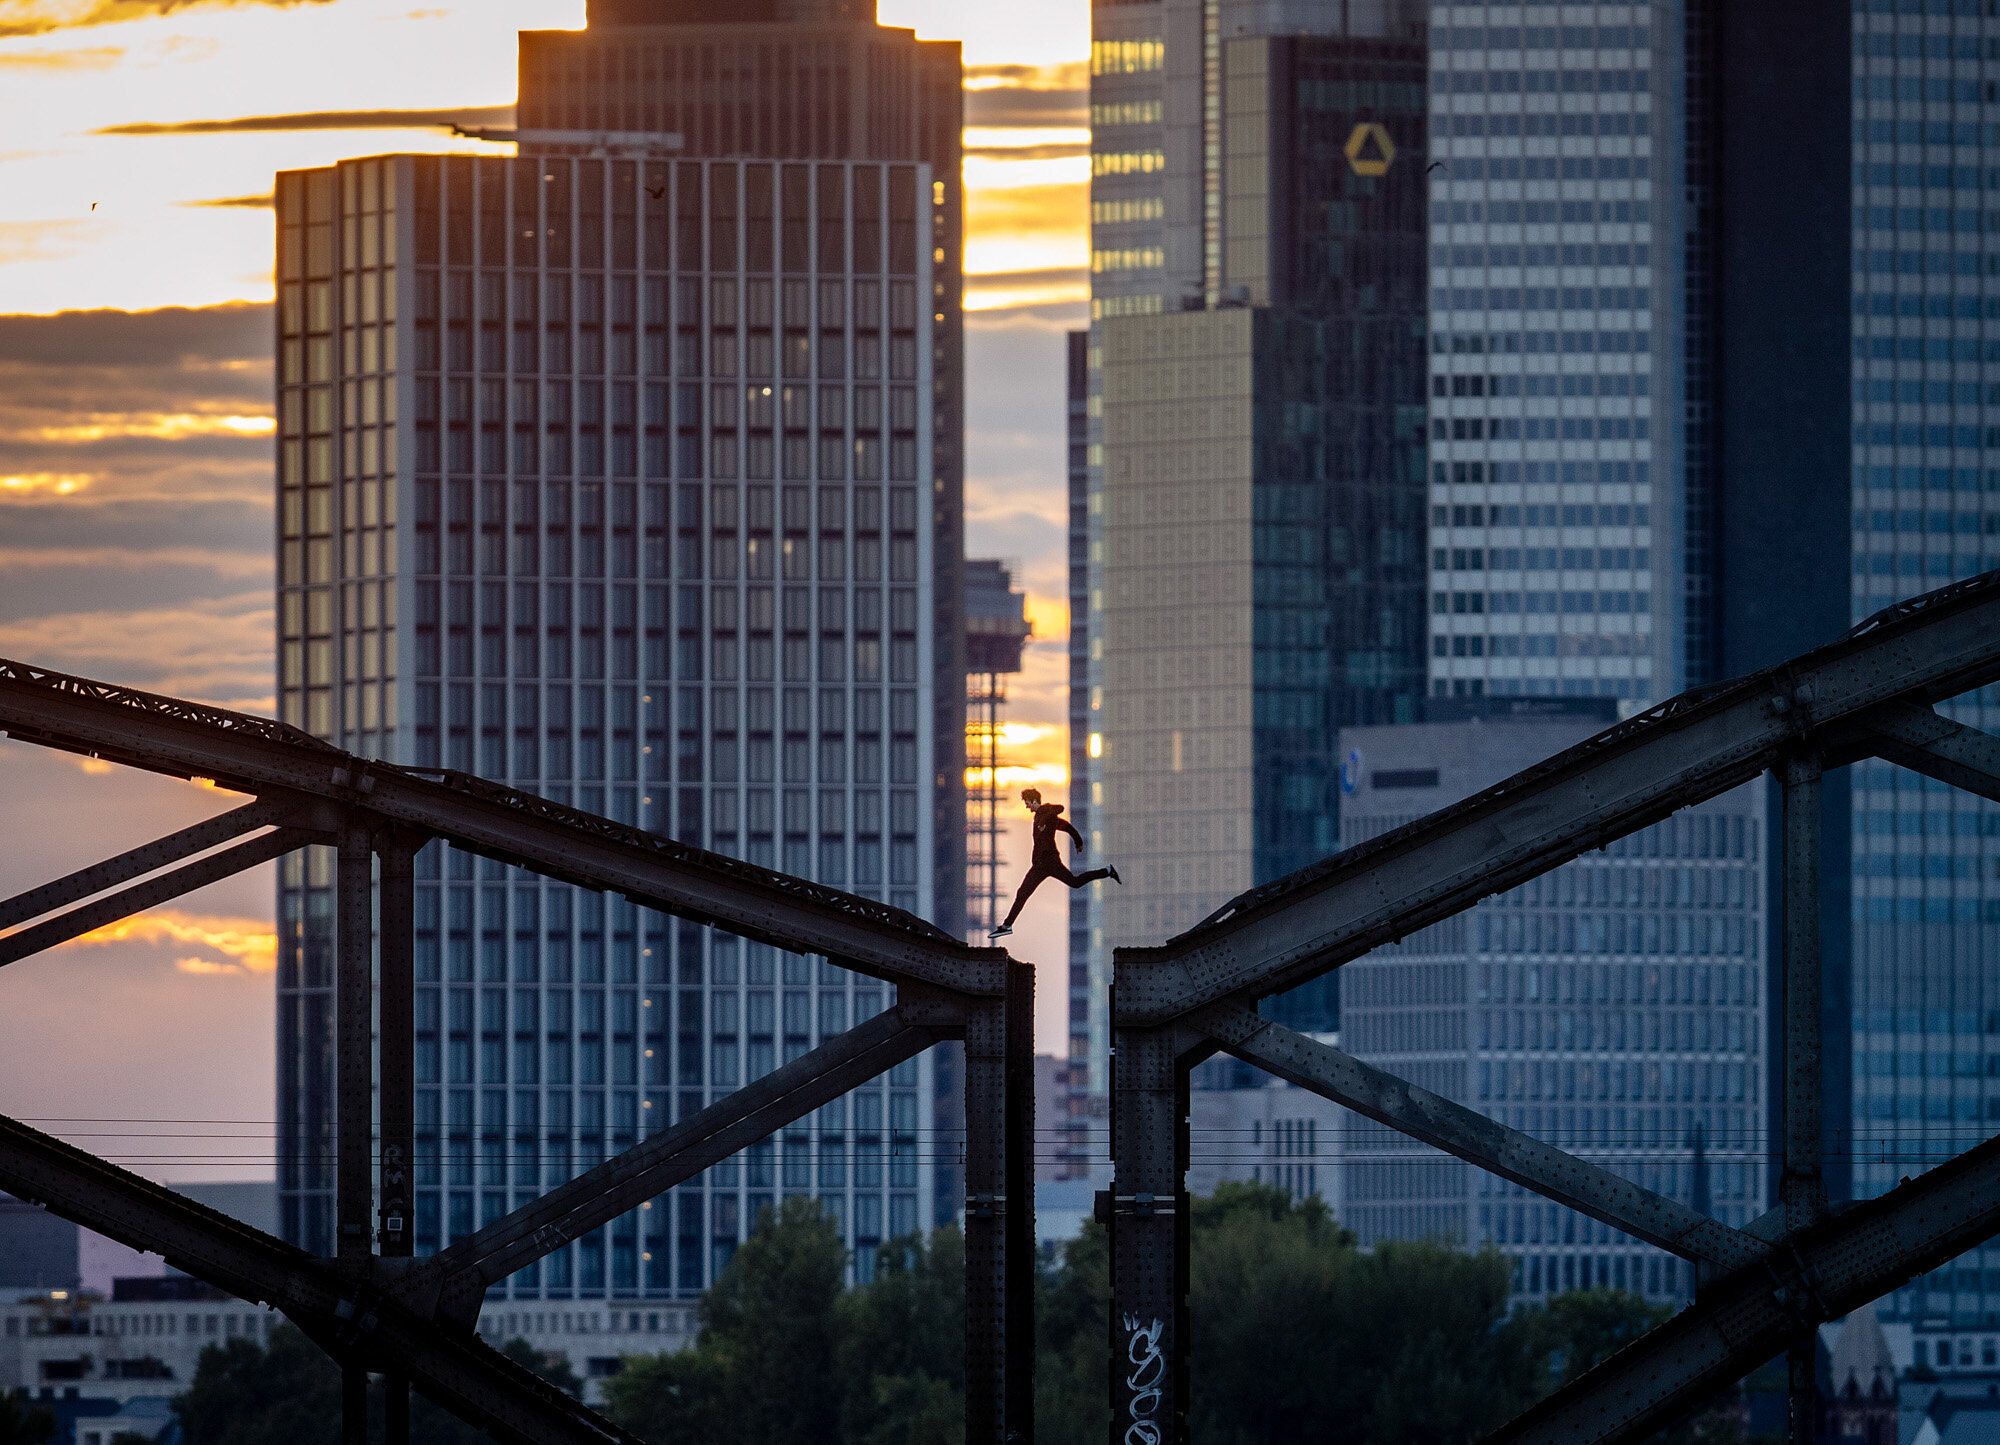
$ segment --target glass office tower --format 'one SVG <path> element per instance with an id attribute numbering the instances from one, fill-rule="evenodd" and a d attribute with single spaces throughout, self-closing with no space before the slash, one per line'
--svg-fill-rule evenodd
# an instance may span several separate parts
<path id="1" fill-rule="evenodd" d="M 957 48 L 812 15 L 783 26 L 662 25 L 524 38 L 521 158 L 387 156 L 278 178 L 280 712 L 284 718 L 371 758 L 474 772 L 556 801 L 878 898 L 956 926 L 962 814 L 938 837 L 941 797 L 963 786 L 957 571 Z M 418 1252 L 433 1251 L 887 1006 L 886 988 L 815 959 L 781 953 L 433 845 L 420 857 L 417 896 Z M 930 1223 L 949 1182 L 934 1129 L 942 1068 L 935 1050 L 515 1276 L 493 1301 L 685 1298 L 709 1284 L 763 1207 L 788 1194 L 819 1197 L 838 1218 L 864 1274 L 878 1240 Z M 318 850 L 288 861 L 280 879 L 279 1060 L 284 1230 L 308 1249 L 330 1245 L 330 866 Z M 783 133 L 730 134 L 715 114 L 589 109 L 678 91 L 690 66 L 726 64 L 765 89 L 810 73 Z M 947 132 L 953 161 L 940 169 L 926 153 Z"/>
<path id="2" fill-rule="evenodd" d="M 1335 737 L 1341 724 L 1412 719 L 1423 694 L 1426 72 L 1421 20 L 1397 8 L 1355 7 L 1352 30 L 1317 9 L 1307 34 L 1272 34 L 1282 16 L 1170 2 L 1098 10 L 1093 66 L 1093 324 L 1088 358 L 1089 758 L 1092 843 L 1125 871 L 1125 887 L 1099 886 L 1090 934 L 1091 978 L 1101 985 L 1113 947 L 1177 934 L 1239 891 L 1325 856 L 1335 845 Z M 1331 1029 L 1337 1011 L 1330 981 L 1274 1003 L 1276 1015 L 1302 1028 Z"/>
<path id="3" fill-rule="evenodd" d="M 1965 0 L 1857 0 L 1851 5 L 1733 6 L 1693 0 L 1678 5 L 1435 6 L 1433 93 L 1442 170 L 1434 182 L 1434 304 L 1433 691 L 1447 693 L 1594 693 L 1643 700 L 1768 665 L 1822 642 L 1886 604 L 2000 563 L 1995 259 L 1991 199 L 2000 182 L 2000 135 L 1989 87 L 2000 22 Z M 1828 1176 L 1835 1193 L 1873 1194 L 1980 1137 L 2000 1114 L 1987 1081 L 2000 939 L 1994 805 L 1872 762 L 1827 778 L 1822 904 Z M 1889 1311 L 1936 1333 L 2000 1324 L 2000 1253 L 1970 1255 L 1896 1296 Z M 1981 728 L 2000 722 L 1990 692 L 1945 709 Z"/>
<path id="4" fill-rule="evenodd" d="M 1432 102 L 1436 160 L 1432 190 L 1432 690 L 1439 695 L 1606 696 L 1642 702 L 1677 692 L 1688 674 L 1684 627 L 1682 292 L 1675 241 L 1679 238 L 1680 41 L 1671 7 L 1642 5 L 1503 6 L 1440 4 L 1433 8 Z"/>
<path id="5" fill-rule="evenodd" d="M 1995 248 L 2000 190 L 2000 114 L 1992 85 L 2000 24 L 1984 6 L 1855 4 L 1852 19 L 1851 295 L 1852 617 L 2000 564 L 2000 251 Z M 1852 769 L 1854 1180 L 1857 1194 L 1872 1195 L 2000 1130 L 2000 806 L 1884 764 L 1867 762 Z M 1939 1368 L 1956 1363 L 1952 1332 L 2000 1326 L 2000 1249 L 1967 1255 L 1895 1295 L 1891 1315 L 1916 1321 L 1930 1338 Z M 2000 726 L 2000 690 L 1987 689 L 1941 710 L 1961 722 L 1990 731 Z"/>

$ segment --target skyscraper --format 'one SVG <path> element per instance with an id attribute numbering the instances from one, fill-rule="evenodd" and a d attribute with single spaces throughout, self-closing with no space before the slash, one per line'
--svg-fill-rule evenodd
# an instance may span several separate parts
<path id="1" fill-rule="evenodd" d="M 1069 806 L 1072 823 L 1085 838 L 1093 835 L 1089 782 L 1091 767 L 1089 444 L 1089 331 L 1066 333 L 1066 426 L 1069 632 L 1068 645 Z M 1093 890 L 1070 891 L 1068 903 L 1067 993 L 1068 997 L 1064 1111 L 1057 1150 L 1063 1178 L 1087 1175 L 1092 1099 L 1102 1101 L 1105 1085 L 1101 1078 L 1093 1083 L 1093 1060 L 1105 1056 L 1107 1022 L 1099 988 L 1094 985 L 1091 953 Z"/>
<path id="2" fill-rule="evenodd" d="M 1092 847 L 1118 859 L 1127 886 L 1098 887 L 1090 943 L 1094 984 L 1105 977 L 1110 947 L 1178 933 L 1230 896 L 1334 850 L 1335 733 L 1340 724 L 1413 718 L 1423 690 L 1425 54 L 1420 13 L 1398 5 L 1259 10 L 1166 0 L 1093 12 L 1093 322 L 1089 352 L 1089 756 Z M 1318 985 L 1274 1006 L 1291 1024 L 1332 1028 L 1332 986 Z"/>
<path id="3" fill-rule="evenodd" d="M 1769 1195 L 1764 1163 L 1767 938 L 1764 789 L 1752 784 L 1708 801 L 1342 968 L 1342 1046 L 1372 1063 L 1688 1204 L 1696 1194 L 1694 1138 L 1702 1138 L 1709 1210 L 1734 1227 L 1762 1214 Z M 1347 1115 L 1341 1218 L 1363 1241 L 1439 1237 L 1497 1249 L 1514 1263 L 1515 1291 L 1532 1297 L 1601 1284 L 1663 1300 L 1691 1298 L 1694 1280 L 1680 1260 L 1395 1132 Z M 1432 721 L 1412 726 L 1344 729 L 1342 844 L 1350 848 L 1453 803 L 1579 742 L 1615 718 L 1615 699 L 1433 699 Z"/>
<path id="4" fill-rule="evenodd" d="M 2000 169 L 1989 73 L 2000 21 L 1958 0 L 1858 0 L 1850 6 L 1675 6 L 1435 7 L 1435 125 L 1450 172 L 1435 183 L 1434 325 L 1444 349 L 1434 404 L 1434 690 L 1591 693 L 1648 698 L 1779 662 L 1897 600 L 1999 562 L 1996 295 L 1990 200 Z M 1964 1147 L 2000 1114 L 1983 1071 L 2000 983 L 2000 894 L 1993 805 L 1873 761 L 1826 777 L 1821 871 L 1826 1171 L 1833 1192 L 1871 1194 Z M 2000 1316 L 1994 1255 L 1969 1256 L 1897 1296 L 1891 1316 L 1972 1326 Z M 1948 706 L 1949 715 L 1988 729 L 1997 721 L 1990 692 Z"/>
<path id="5" fill-rule="evenodd" d="M 595 3 L 590 31 L 524 35 L 518 158 L 382 156 L 278 177 L 280 715 L 368 757 L 464 771 L 959 924 L 963 882 L 957 48 L 874 27 L 841 5 L 714 7 Z M 419 858 L 416 1245 L 432 1251 L 884 1007 L 876 982 L 434 846 Z M 933 1221 L 954 1192 L 935 1140 L 934 1100 L 951 1065 L 934 1051 L 497 1287 L 495 1299 L 668 1297 L 699 1292 L 768 1202 L 813 1193 L 834 1210 L 865 1274 L 877 1240 Z M 330 1248 L 330 865 L 318 850 L 287 862 L 280 880 L 279 1069 L 284 1233 L 311 1249 Z"/>
<path id="6" fill-rule="evenodd" d="M 1686 667 L 1682 345 L 1674 240 L 1679 238 L 1677 38 L 1655 7 L 1562 6 L 1561 18 L 1590 23 L 1523 25 L 1520 7 L 1438 5 L 1433 12 L 1432 104 L 1438 169 L 1433 186 L 1431 326 L 1432 687 L 1439 695 L 1555 695 L 1658 699 L 1679 690 Z"/>
<path id="7" fill-rule="evenodd" d="M 1816 114 L 1846 142 L 1823 159 L 1807 152 L 1809 211 L 1851 226 L 1851 264 L 1811 272 L 1827 303 L 1801 359 L 1802 380 L 1833 424 L 1817 430 L 1813 454 L 1851 464 L 1851 487 L 1829 486 L 1812 515 L 1814 530 L 1834 535 L 1851 520 L 1851 593 L 1827 577 L 1820 609 L 1854 622 L 1891 603 L 2000 564 L 2000 212 L 2000 117 L 1993 82 L 2000 23 L 1985 6 L 1888 5 L 1872 0 L 1795 36 L 1810 56 L 1851 56 L 1848 84 L 1811 92 Z M 1876 761 L 1851 768 L 1841 812 L 1840 896 L 1828 900 L 1852 917 L 1852 1153 L 1854 1193 L 1869 1197 L 2000 1129 L 2000 854 L 2000 806 Z M 2000 1250 L 1986 1248 L 1898 1292 L 1886 1313 L 1948 1332 L 2000 1322 Z M 1988 732 L 2000 726 L 2000 690 L 1989 688 L 1940 710 Z"/>

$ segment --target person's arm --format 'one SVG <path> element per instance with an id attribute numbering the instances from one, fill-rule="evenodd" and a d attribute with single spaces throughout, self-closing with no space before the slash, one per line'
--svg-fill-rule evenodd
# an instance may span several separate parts
<path id="1" fill-rule="evenodd" d="M 1058 818 L 1056 824 L 1059 829 L 1069 834 L 1073 840 L 1073 851 L 1078 852 L 1085 851 L 1086 846 L 1082 834 L 1066 819 Z"/>

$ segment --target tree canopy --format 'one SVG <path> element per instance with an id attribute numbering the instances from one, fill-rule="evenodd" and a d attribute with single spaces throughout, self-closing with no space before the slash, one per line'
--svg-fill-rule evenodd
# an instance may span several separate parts
<path id="1" fill-rule="evenodd" d="M 1434 1242 L 1384 1243 L 1363 1251 L 1316 1197 L 1299 1200 L 1272 1185 L 1232 1183 L 1193 1203 L 1191 1217 L 1192 1433 L 1197 1445 L 1250 1445 L 1301 1438 L 1337 1445 L 1467 1445 L 1658 1323 L 1668 1312 L 1624 1291 L 1584 1290 L 1509 1311 L 1509 1261 L 1490 1249 L 1473 1254 Z M 869 1282 L 845 1289 L 846 1254 L 835 1222 L 816 1201 L 794 1197 L 766 1214 L 698 1305 L 696 1340 L 679 1353 L 633 1357 L 605 1384 L 606 1414 L 651 1445 L 963 1445 L 964 1243 L 955 1227 L 893 1240 L 878 1250 Z M 281 1326 L 265 1347 L 241 1338 L 204 1350 L 195 1380 L 177 1403 L 188 1445 L 338 1445 L 339 1371 L 302 1333 Z M 1037 1261 L 1037 1435 L 1047 1445 L 1098 1445 L 1107 1435 L 1109 1267 L 1107 1232 L 1090 1222 L 1079 1237 Z M 412 1437 L 423 1445 L 475 1445 L 485 1437 L 419 1397 L 412 1404 Z M 513 1340 L 504 1353 L 579 1398 L 583 1387 L 565 1359 Z M 33 1416 L 0 1399 L 0 1445 L 44 1445 L 49 1436 Z M 1737 1435 L 1731 1416 L 1714 1414 L 1666 1439 L 1720 1445 Z M 370 1402 L 380 1430 L 380 1392 Z"/>

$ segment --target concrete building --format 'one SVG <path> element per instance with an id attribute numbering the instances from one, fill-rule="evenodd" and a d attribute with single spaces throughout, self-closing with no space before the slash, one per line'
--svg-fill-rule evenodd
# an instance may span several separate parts
<path id="1" fill-rule="evenodd" d="M 1686 1203 L 1705 1196 L 1716 1219 L 1740 1227 L 1767 1207 L 1764 1159 L 1767 922 L 1764 902 L 1765 792 L 1755 783 L 1698 806 L 1344 967 L 1342 1045 L 1359 1057 Z M 1690 1299 L 1694 1282 L 1679 1260 L 1394 1132 L 1352 1117 L 1341 1218 L 1362 1240 L 1437 1237 L 1498 1248 L 1515 1262 L 1516 1292 L 1532 1297 L 1595 1284 L 1631 1289 L 1655 1300 Z M 1474 793 L 1589 736 L 1614 718 L 1614 699 L 1433 700 L 1434 721 L 1414 726 L 1344 729 L 1342 844 L 1351 848 Z"/>
<path id="2" fill-rule="evenodd" d="M 519 158 L 389 156 L 279 176 L 278 709 L 285 720 L 372 758 L 473 772 L 523 791 L 962 925 L 964 660 L 960 572 L 960 71 L 956 44 L 922 42 L 832 4 L 716 5 L 593 3 L 589 30 L 524 35 L 518 131 Z M 885 1007 L 877 982 L 434 846 L 420 857 L 417 890 L 416 1249 L 427 1254 Z M 937 1049 L 495 1287 L 488 1304 L 539 1314 L 692 1297 L 710 1282 L 767 1204 L 810 1193 L 835 1213 L 865 1275 L 877 1241 L 954 1215 L 959 1190 L 949 1151 L 936 1147 L 936 1099 L 959 1088 L 954 1055 Z M 279 901 L 280 1183 L 285 1237 L 321 1253 L 331 1249 L 331 858 L 317 849 L 283 864 Z"/>
<path id="3" fill-rule="evenodd" d="M 66 1401 L 86 1401 L 108 1413 L 138 1400 L 165 1401 L 189 1388 L 203 1347 L 240 1337 L 262 1344 L 282 1319 L 276 1312 L 239 1301 L 184 1275 L 115 1280 L 108 1298 L 91 1291 L 52 1290 L 0 1304 L 0 1389 L 24 1391 L 26 1400 L 57 1405 Z"/>
<path id="4" fill-rule="evenodd" d="M 1344 1165 L 1357 1121 L 1351 1113 L 1317 1094 L 1298 1088 L 1226 1056 L 1217 1056 L 1195 1067 L 1189 1093 L 1190 1164 L 1186 1186 L 1193 1195 L 1211 1195 L 1225 1181 L 1274 1184 L 1298 1199 L 1317 1196 L 1340 1218 L 1344 1203 Z M 1321 1035 L 1323 1041 L 1338 1043 L 1337 1035 Z"/>
<path id="5" fill-rule="evenodd" d="M 1426 62 L 1420 9 L 1402 6 L 1204 6 L 1193 0 L 1165 0 L 1093 11 L 1093 323 L 1087 357 L 1088 753 L 1092 850 L 1117 859 L 1127 885 L 1095 891 L 1089 946 L 1092 994 L 1101 993 L 1112 948 L 1180 933 L 1235 893 L 1330 853 L 1336 845 L 1335 734 L 1342 724 L 1411 720 L 1424 689 L 1424 409 Z M 1335 1028 L 1335 991 L 1325 981 L 1271 1006 L 1291 1025 Z"/>

